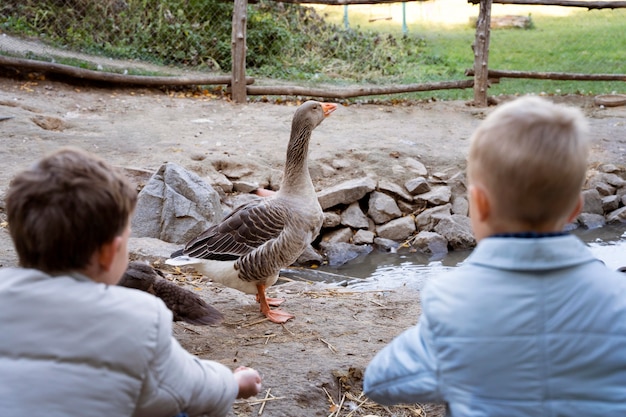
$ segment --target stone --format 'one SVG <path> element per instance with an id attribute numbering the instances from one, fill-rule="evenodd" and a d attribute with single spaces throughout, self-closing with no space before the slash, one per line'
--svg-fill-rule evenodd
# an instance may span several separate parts
<path id="1" fill-rule="evenodd" d="M 375 233 L 368 230 L 357 230 L 353 236 L 352 241 L 353 243 L 358 245 L 365 244 L 371 244 L 373 243 L 376 236 Z"/>
<path id="2" fill-rule="evenodd" d="M 432 188 L 429 192 L 417 195 L 414 197 L 414 201 L 418 203 L 424 202 L 430 205 L 436 206 L 445 204 L 450 202 L 452 196 L 452 192 L 450 187 L 446 186 L 437 186 Z"/>
<path id="3" fill-rule="evenodd" d="M 203 232 L 211 226 L 222 220 L 223 214 L 219 195 L 210 185 L 197 175 L 174 163 L 168 163 L 161 166 L 139 193 L 137 205 L 132 221 L 132 237 L 152 237 L 168 242 L 183 244 Z"/>
<path id="4" fill-rule="evenodd" d="M 413 196 L 407 192 L 405 188 L 393 182 L 385 180 L 380 180 L 378 183 L 378 191 L 382 192 L 398 199 L 403 200 L 407 202 L 413 202 Z"/>
<path id="5" fill-rule="evenodd" d="M 390 253 L 396 253 L 400 245 L 401 244 L 393 240 L 380 237 L 376 237 L 374 240 L 374 244 L 380 249 Z"/>
<path id="6" fill-rule="evenodd" d="M 239 180 L 235 180 L 231 183 L 233 183 L 233 189 L 235 192 L 244 193 L 250 193 L 260 188 L 260 184 L 258 182 L 250 181 Z"/>
<path id="7" fill-rule="evenodd" d="M 331 243 L 346 242 L 350 242 L 353 235 L 353 231 L 348 227 L 342 228 L 335 230 L 329 231 L 322 236 L 321 243 Z"/>
<path id="8" fill-rule="evenodd" d="M 599 228 L 605 225 L 606 223 L 605 217 L 603 215 L 590 213 L 581 213 L 577 219 L 578 224 L 588 229 L 594 229 Z"/>
<path id="9" fill-rule="evenodd" d="M 476 244 L 469 217 L 453 214 L 453 215 L 442 218 L 435 227 L 434 231 L 441 235 L 448 241 L 448 245 L 454 250 L 462 250 L 474 248 Z"/>
<path id="10" fill-rule="evenodd" d="M 345 226 L 348 226 L 355 229 L 367 229 L 369 225 L 367 217 L 362 211 L 358 202 L 354 202 L 347 207 L 341 214 L 341 219 L 340 223 Z"/>
<path id="11" fill-rule="evenodd" d="M 406 216 L 393 220 L 392 220 L 387 223 L 380 225 L 376 228 L 376 233 L 379 237 L 396 241 L 403 241 L 407 239 L 416 231 L 415 222 L 412 216 Z"/>
<path id="12" fill-rule="evenodd" d="M 606 213 L 610 212 L 619 208 L 620 202 L 620 198 L 616 195 L 609 195 L 602 198 L 601 201 L 602 208 L 604 213 Z"/>
<path id="13" fill-rule="evenodd" d="M 582 213 L 604 214 L 602 206 L 600 193 L 595 189 L 589 189 L 582 192 L 583 200 L 583 206 Z"/>
<path id="14" fill-rule="evenodd" d="M 350 204 L 361 199 L 376 188 L 376 182 L 372 179 L 368 177 L 346 181 L 329 188 L 323 190 L 317 193 L 318 200 L 323 211 L 340 204 Z"/>
<path id="15" fill-rule="evenodd" d="M 368 254 L 372 251 L 372 247 L 368 245 L 357 245 L 344 242 L 322 242 L 320 246 L 327 260 L 329 266 L 334 267 L 340 266 L 362 255 Z"/>
<path id="16" fill-rule="evenodd" d="M 402 214 L 395 200 L 386 194 L 375 191 L 370 194 L 367 215 L 377 224 L 382 224 L 388 222 L 401 216 Z"/>
<path id="17" fill-rule="evenodd" d="M 622 207 L 610 213 L 606 216 L 607 223 L 625 223 L 626 221 L 626 207 Z"/>
<path id="18" fill-rule="evenodd" d="M 626 186 L 626 180 L 625 180 L 618 175 L 613 173 L 605 173 L 602 175 L 603 181 L 613 186 L 618 188 Z"/>
<path id="19" fill-rule="evenodd" d="M 448 243 L 446 239 L 438 233 L 426 231 L 422 231 L 417 234 L 412 240 L 412 246 L 418 248 L 421 252 L 426 253 L 430 253 L 436 255 L 444 254 L 448 252 Z"/>
<path id="20" fill-rule="evenodd" d="M 411 195 L 415 195 L 422 194 L 428 192 L 431 188 L 427 180 L 423 177 L 418 177 L 407 181 L 404 185 Z"/>
<path id="21" fill-rule="evenodd" d="M 341 215 L 335 212 L 324 212 L 323 214 L 324 218 L 322 226 L 322 228 L 334 228 L 340 225 L 341 223 Z"/>
<path id="22" fill-rule="evenodd" d="M 144 260 L 152 263 L 161 262 L 165 259 L 169 258 L 171 254 L 181 248 L 180 244 L 166 242 L 156 238 L 144 237 L 130 237 L 128 243 L 129 258 L 132 260 Z"/>
<path id="23" fill-rule="evenodd" d="M 468 216 L 469 212 L 469 203 L 466 198 L 461 196 L 458 196 L 453 198 L 451 211 L 453 214 L 457 214 L 465 216 Z"/>
<path id="24" fill-rule="evenodd" d="M 606 183 L 602 182 L 597 182 L 594 187 L 599 193 L 602 196 L 607 196 L 615 194 L 616 188 Z"/>
<path id="25" fill-rule="evenodd" d="M 305 266 L 320 265 L 324 261 L 324 257 L 309 244 L 298 258 L 294 264 L 301 266 Z"/>
<path id="26" fill-rule="evenodd" d="M 441 218 L 446 217 L 451 215 L 451 204 L 445 204 L 447 205 L 433 207 L 425 210 L 419 214 L 415 217 L 415 221 L 417 230 L 422 231 L 432 231 Z"/>

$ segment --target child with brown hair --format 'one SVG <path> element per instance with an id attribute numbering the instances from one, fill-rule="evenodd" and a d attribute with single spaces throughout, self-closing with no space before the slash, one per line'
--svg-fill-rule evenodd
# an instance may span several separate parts
<path id="1" fill-rule="evenodd" d="M 524 97 L 500 106 L 482 122 L 472 137 L 467 168 L 471 222 L 478 244 L 467 260 L 453 271 L 431 280 L 424 288 L 421 298 L 422 311 L 418 324 L 402 333 L 375 356 L 366 369 L 364 387 L 367 396 L 382 404 L 426 402 L 446 402 L 451 416 L 537 416 L 626 415 L 626 282 L 624 275 L 605 267 L 578 238 L 563 231 L 565 226 L 577 218 L 582 206 L 581 190 L 585 178 L 589 148 L 584 117 L 578 109 L 564 107 L 536 97 Z"/>
<path id="2" fill-rule="evenodd" d="M 97 157 L 79 149 L 64 148 L 46 157 L 13 178 L 6 196 L 6 208 L 10 233 L 18 255 L 20 267 L 0 268 L 0 408 L 2 416 L 67 416 L 74 415 L 171 417 L 182 412 L 192 415 L 226 416 L 236 397 L 243 398 L 258 394 L 262 379 L 254 369 L 238 368 L 233 372 L 217 362 L 199 359 L 183 349 L 172 335 L 172 314 L 160 299 L 143 292 L 116 286 L 128 264 L 127 244 L 130 233 L 130 221 L 137 199 L 137 192 L 118 171 Z"/>

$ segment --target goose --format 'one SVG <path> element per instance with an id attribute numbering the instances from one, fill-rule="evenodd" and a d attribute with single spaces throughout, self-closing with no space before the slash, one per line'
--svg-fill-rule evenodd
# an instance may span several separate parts
<path id="1" fill-rule="evenodd" d="M 300 105 L 293 116 L 282 181 L 277 192 L 236 208 L 220 222 L 187 243 L 183 249 L 173 253 L 165 263 L 176 266 L 191 265 L 200 273 L 214 281 L 248 294 L 255 294 L 262 314 L 274 323 L 284 323 L 295 317 L 283 310 L 269 308 L 278 306 L 285 300 L 266 297 L 266 289 L 277 281 L 280 270 L 294 263 L 308 245 L 318 236 L 323 220 L 323 213 L 317 198 L 308 168 L 308 150 L 312 131 L 337 108 L 337 104 L 310 100 Z"/>
<path id="2" fill-rule="evenodd" d="M 140 261 L 131 261 L 121 279 L 117 285 L 150 293 L 160 298 L 173 313 L 173 321 L 184 321 L 190 324 L 199 325 L 211 325 L 218 324 L 223 320 L 223 315 L 216 309 L 210 306 L 198 295 L 167 280 L 161 271 L 152 267 L 147 263 Z"/>

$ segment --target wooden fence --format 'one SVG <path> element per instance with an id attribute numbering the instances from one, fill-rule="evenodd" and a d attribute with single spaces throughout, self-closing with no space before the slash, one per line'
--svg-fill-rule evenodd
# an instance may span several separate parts
<path id="1" fill-rule="evenodd" d="M 488 105 L 488 87 L 490 82 L 498 82 L 500 78 L 515 78 L 573 80 L 613 80 L 626 81 L 626 74 L 574 74 L 568 73 L 508 71 L 490 70 L 488 65 L 491 21 L 491 3 L 577 7 L 590 9 L 626 8 L 626 1 L 531 0 L 468 0 L 469 3 L 480 5 L 474 42 L 471 46 L 474 54 L 474 68 L 466 70 L 466 75 L 474 78 L 469 80 L 405 85 L 396 85 L 392 87 L 321 90 L 301 87 L 276 87 L 266 86 L 262 87 L 247 83 L 245 79 L 245 41 L 247 0 L 234 0 L 232 51 L 233 56 L 232 79 L 231 86 L 233 100 L 237 103 L 245 103 L 248 95 L 299 95 L 326 98 L 346 98 L 359 96 L 389 94 L 473 87 L 474 93 L 474 105 L 484 107 Z M 333 5 L 385 3 L 392 0 L 277 0 L 290 3 L 312 3 Z"/>
<path id="2" fill-rule="evenodd" d="M 22 59 L 0 55 L 0 66 L 25 68 L 32 70 L 53 72 L 76 78 L 127 85 L 203 85 L 218 84 L 229 85 L 233 101 L 237 103 L 246 103 L 248 95 L 281 95 L 336 99 L 426 91 L 473 88 L 474 94 L 474 105 L 484 107 L 488 105 L 488 87 L 490 83 L 498 82 L 500 78 L 516 78 L 561 80 L 626 81 L 626 74 L 582 74 L 547 72 L 511 71 L 494 70 L 489 68 L 489 52 L 492 3 L 522 5 L 576 7 L 590 9 L 607 9 L 626 8 L 626 1 L 545 0 L 468 0 L 468 3 L 479 4 L 479 12 L 476 26 L 475 40 L 471 46 L 474 54 L 473 68 L 467 69 L 465 75 L 472 78 L 461 80 L 374 87 L 333 88 L 329 89 L 294 86 L 254 86 L 254 79 L 246 76 L 246 47 L 247 3 L 255 0 L 235 0 L 232 19 L 232 62 L 231 75 L 215 76 L 206 76 L 160 77 L 124 75 L 84 69 L 60 64 Z M 332 5 L 397 3 L 397 0 L 274 0 L 289 3 L 306 3 Z"/>

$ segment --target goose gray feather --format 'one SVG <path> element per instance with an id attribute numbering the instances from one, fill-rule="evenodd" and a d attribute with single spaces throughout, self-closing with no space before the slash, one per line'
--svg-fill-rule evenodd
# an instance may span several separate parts
<path id="1" fill-rule="evenodd" d="M 323 221 L 323 213 L 318 201 L 308 168 L 308 155 L 309 143 L 312 132 L 326 117 L 336 109 L 337 104 L 308 101 L 298 108 L 293 118 L 283 177 L 279 190 L 272 196 L 263 198 L 235 209 L 221 222 L 213 226 L 192 240 L 180 251 L 174 253 L 165 263 L 172 265 L 193 265 L 199 272 L 215 281 L 247 293 L 256 294 L 263 314 L 273 322 L 282 323 L 294 317 L 281 310 L 270 310 L 269 305 L 277 306 L 282 300 L 265 298 L 265 289 L 275 283 L 281 269 L 293 264 L 304 250 L 318 235 Z"/>

